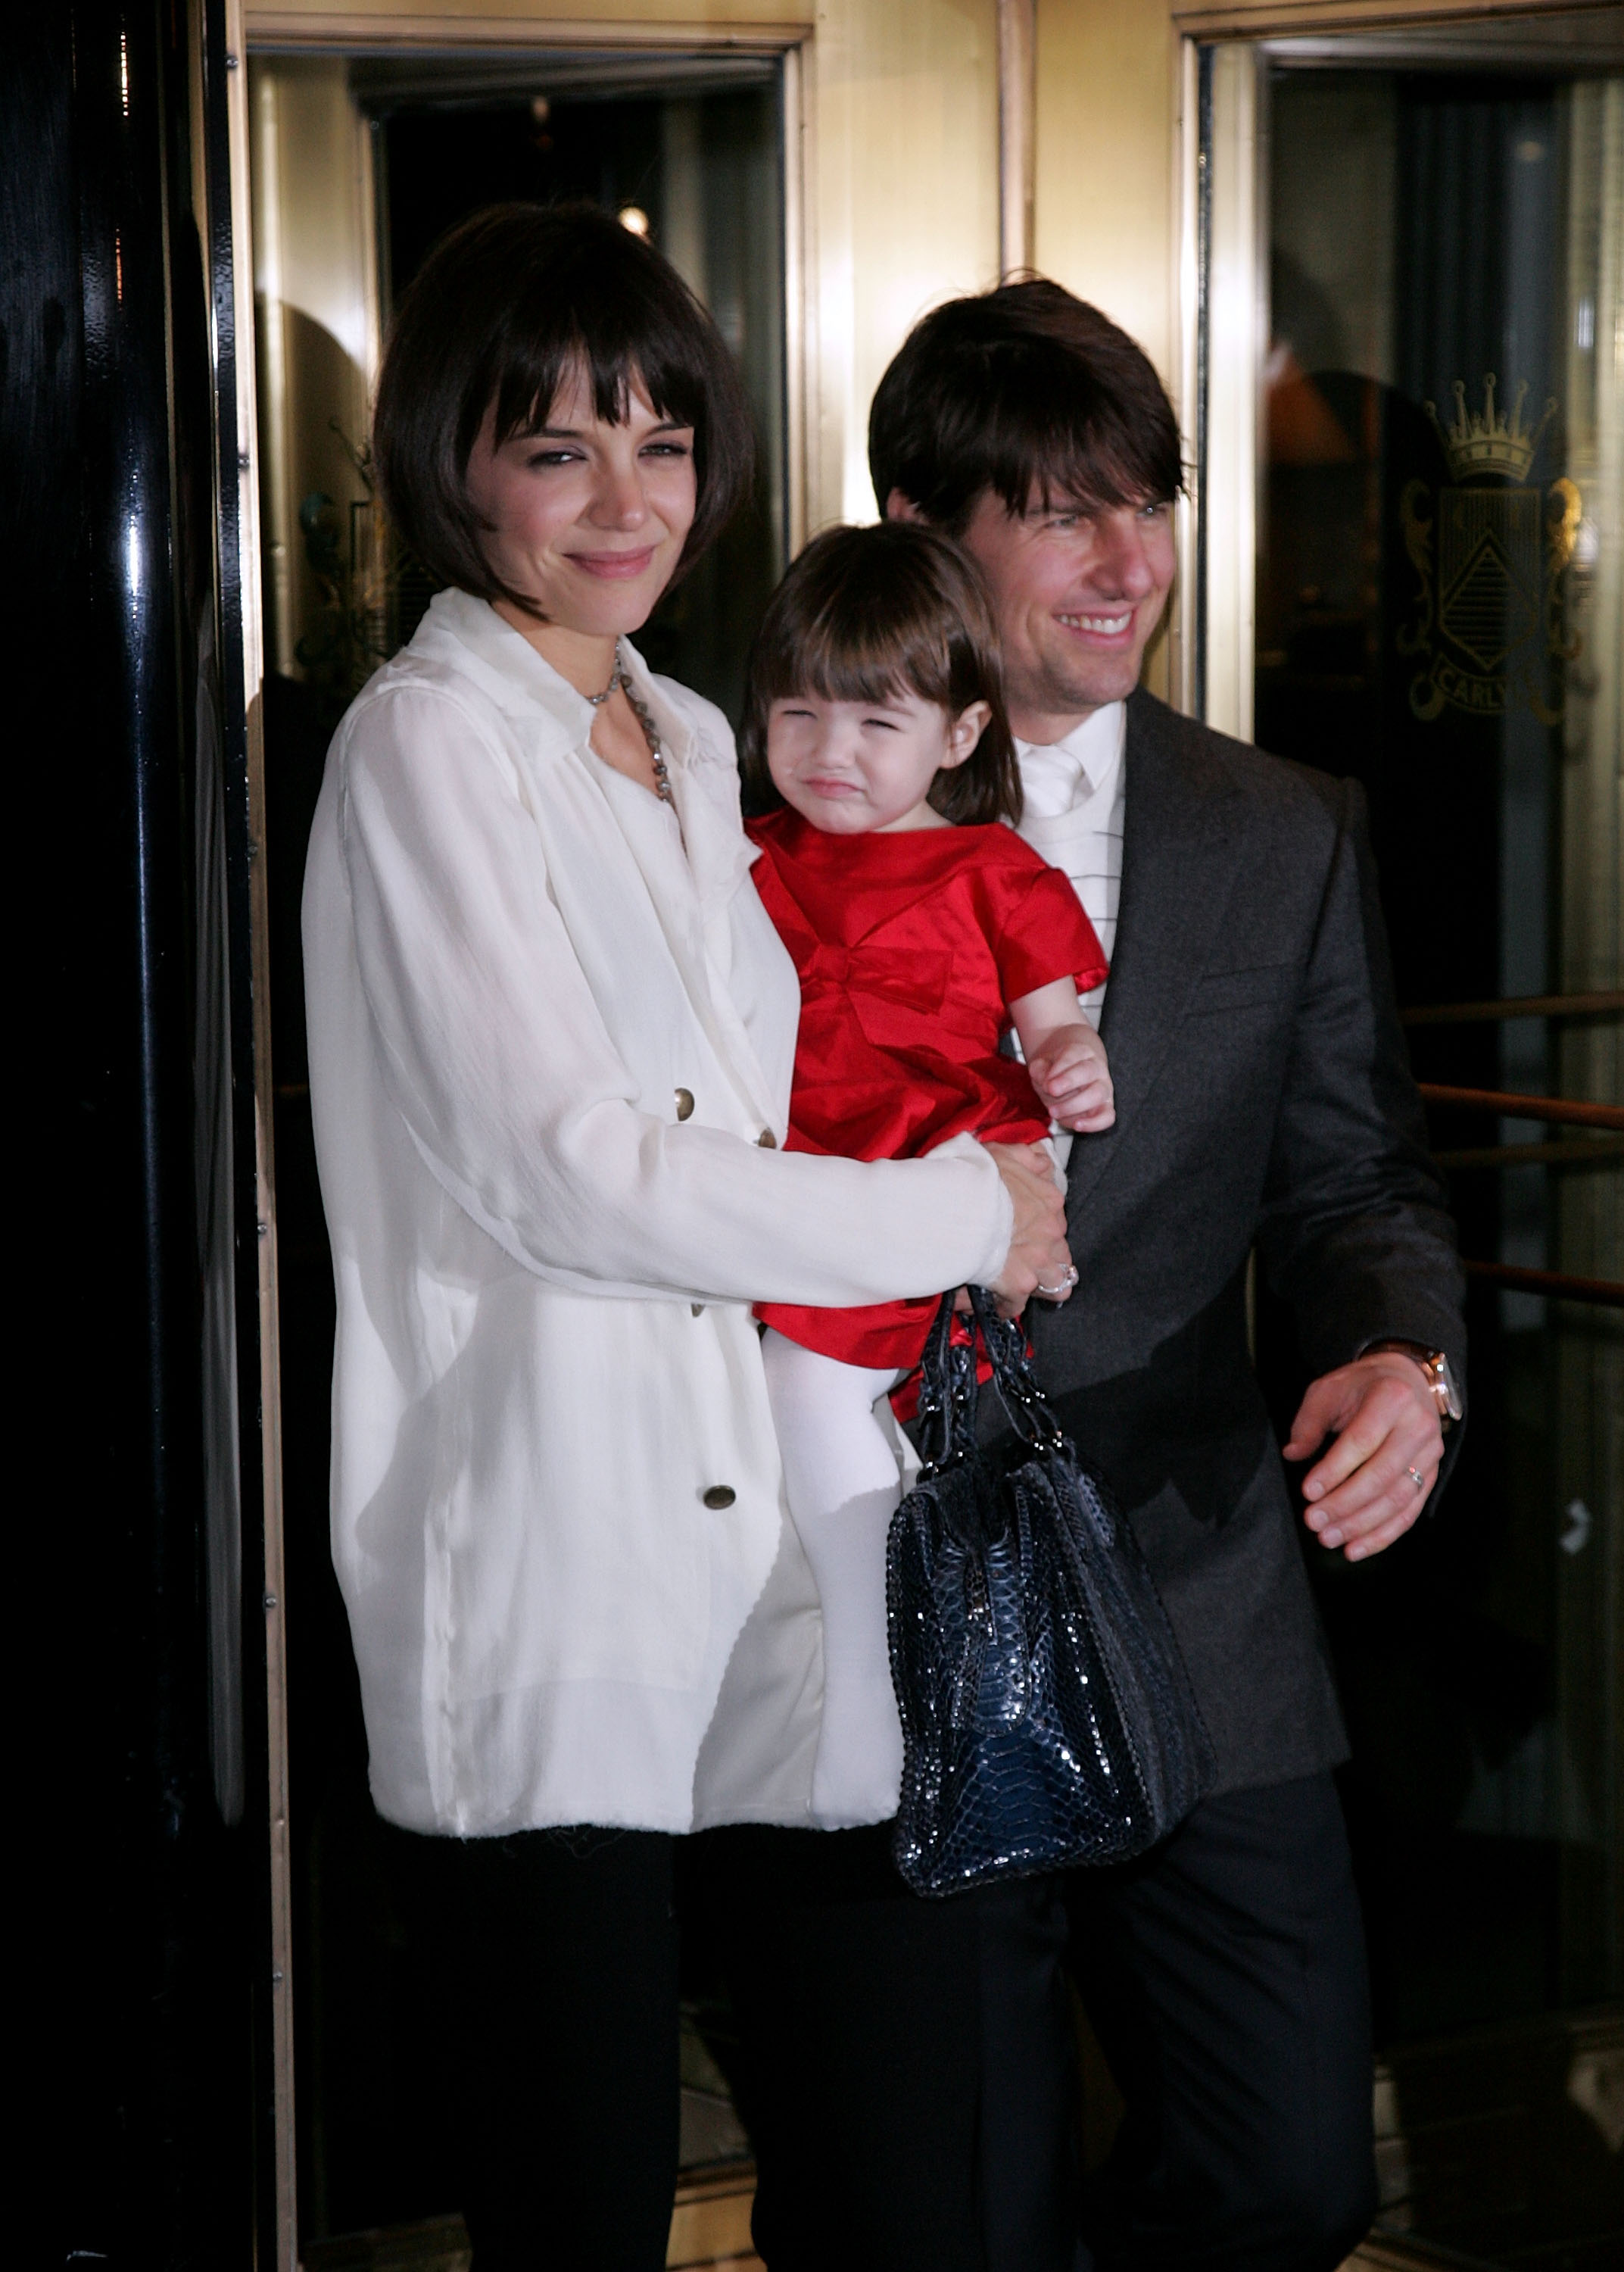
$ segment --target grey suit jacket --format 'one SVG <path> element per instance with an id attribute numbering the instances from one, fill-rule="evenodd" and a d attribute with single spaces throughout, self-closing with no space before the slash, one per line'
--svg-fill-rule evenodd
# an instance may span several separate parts
<path id="1" fill-rule="evenodd" d="M 1464 1381 L 1464 1280 L 1398 1024 L 1359 786 L 1272 759 L 1181 717 L 1141 691 L 1128 704 L 1123 886 L 1104 1023 L 1118 1113 L 1108 1133 L 1076 1140 L 1069 1167 L 1069 1221 L 1080 1285 L 1063 1309 L 1034 1305 L 1031 1324 L 1039 1373 L 1063 1424 L 1130 1512 L 1181 1640 L 1218 1757 L 1220 1790 L 1282 1781 L 1331 1765 L 1346 1753 L 1340 1716 L 1297 1535 L 1300 1523 L 1248 1353 L 1244 1286 L 1250 1251 L 1296 1315 L 1304 1360 L 1314 1376 L 1350 1360 L 1369 1341 L 1392 1335 L 1444 1349 Z"/>

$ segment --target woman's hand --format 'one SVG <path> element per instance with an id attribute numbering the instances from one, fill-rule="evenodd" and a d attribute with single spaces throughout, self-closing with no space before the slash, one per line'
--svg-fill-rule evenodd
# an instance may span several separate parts
<path id="1" fill-rule="evenodd" d="M 1055 1303 L 1068 1298 L 1076 1278 L 1066 1239 L 1064 1200 L 1055 1182 L 1053 1162 L 1044 1147 L 990 1143 L 986 1147 L 998 1168 L 1014 1206 L 1014 1230 L 1002 1268 L 989 1287 L 1001 1316 L 1017 1317 L 1035 1292 Z"/>

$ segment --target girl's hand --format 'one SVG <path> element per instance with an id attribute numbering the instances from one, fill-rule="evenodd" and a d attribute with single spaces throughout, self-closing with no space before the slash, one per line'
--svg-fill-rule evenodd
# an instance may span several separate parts
<path id="1" fill-rule="evenodd" d="M 1113 1087 L 1103 1043 L 1082 1013 L 1075 987 L 1069 980 L 1053 982 L 1009 1003 L 1009 1009 L 1034 1089 L 1051 1117 L 1066 1130 L 1095 1133 L 1112 1125 L 1115 1117 Z"/>
<path id="2" fill-rule="evenodd" d="M 1027 1070 L 1041 1102 L 1061 1126 L 1078 1132 L 1098 1132 L 1112 1125 L 1115 1117 L 1113 1086 L 1104 1048 L 1093 1028 L 1084 1021 L 1046 1032 L 1036 1050 L 1027 1053 Z"/>

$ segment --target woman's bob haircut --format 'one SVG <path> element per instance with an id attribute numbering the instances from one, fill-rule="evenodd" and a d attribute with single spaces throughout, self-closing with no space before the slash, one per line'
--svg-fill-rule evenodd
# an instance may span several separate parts
<path id="1" fill-rule="evenodd" d="M 771 599 L 752 652 L 740 741 L 743 776 L 752 809 L 764 813 L 785 803 L 771 779 L 767 746 L 769 716 L 774 702 L 812 695 L 829 701 L 883 704 L 910 692 L 956 719 L 974 702 L 986 701 L 992 714 L 972 755 L 960 766 L 938 771 L 927 796 L 934 809 L 956 825 L 1019 820 L 1022 806 L 1019 773 L 1006 708 L 992 610 L 978 568 L 954 542 L 920 523 L 893 521 L 868 527 L 831 528 L 815 539 L 795 560 Z"/>
<path id="2" fill-rule="evenodd" d="M 735 364 L 710 317 L 667 260 L 599 208 L 584 203 L 508 204 L 477 213 L 438 241 L 403 296 L 389 333 L 373 426 L 373 462 L 383 503 L 400 537 L 436 582 L 537 613 L 533 598 L 508 588 L 492 570 L 482 542 L 487 532 L 467 494 L 467 463 L 488 413 L 494 413 L 494 445 L 542 427 L 559 392 L 577 370 L 587 375 L 598 417 L 622 423 L 635 386 L 659 415 L 694 429 L 697 508 L 676 572 L 684 573 L 718 535 L 749 490 L 756 457 L 749 411 Z"/>

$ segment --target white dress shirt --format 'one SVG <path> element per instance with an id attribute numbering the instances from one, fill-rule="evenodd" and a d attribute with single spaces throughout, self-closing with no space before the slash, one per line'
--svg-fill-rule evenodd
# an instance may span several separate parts
<path id="1" fill-rule="evenodd" d="M 360 1671 L 376 1804 L 405 1827 L 466 1835 L 580 1822 L 679 1831 L 725 1820 L 806 1820 L 822 1685 L 817 1599 L 787 1517 L 751 1301 L 859 1305 L 988 1277 L 1004 1260 L 1012 1210 L 992 1161 L 967 1140 L 920 1162 L 862 1163 L 769 1149 L 785 1137 L 800 998 L 793 967 L 750 884 L 731 735 L 719 712 L 629 659 L 632 683 L 660 729 L 674 811 L 592 752 L 592 708 L 485 603 L 450 592 L 351 708 L 334 739 L 311 838 L 303 907 L 312 1110 L 339 1300 L 333 1397 L 332 1541 Z"/>
<path id="2" fill-rule="evenodd" d="M 1019 833 L 1049 863 L 1066 872 L 1109 960 L 1114 951 L 1121 890 L 1124 812 L 1126 704 L 1117 701 L 1096 711 L 1058 744 L 1043 745 L 1016 742 L 1024 801 Z M 1084 1012 L 1097 1028 L 1106 988 L 1104 983 L 1081 998 Z"/>

